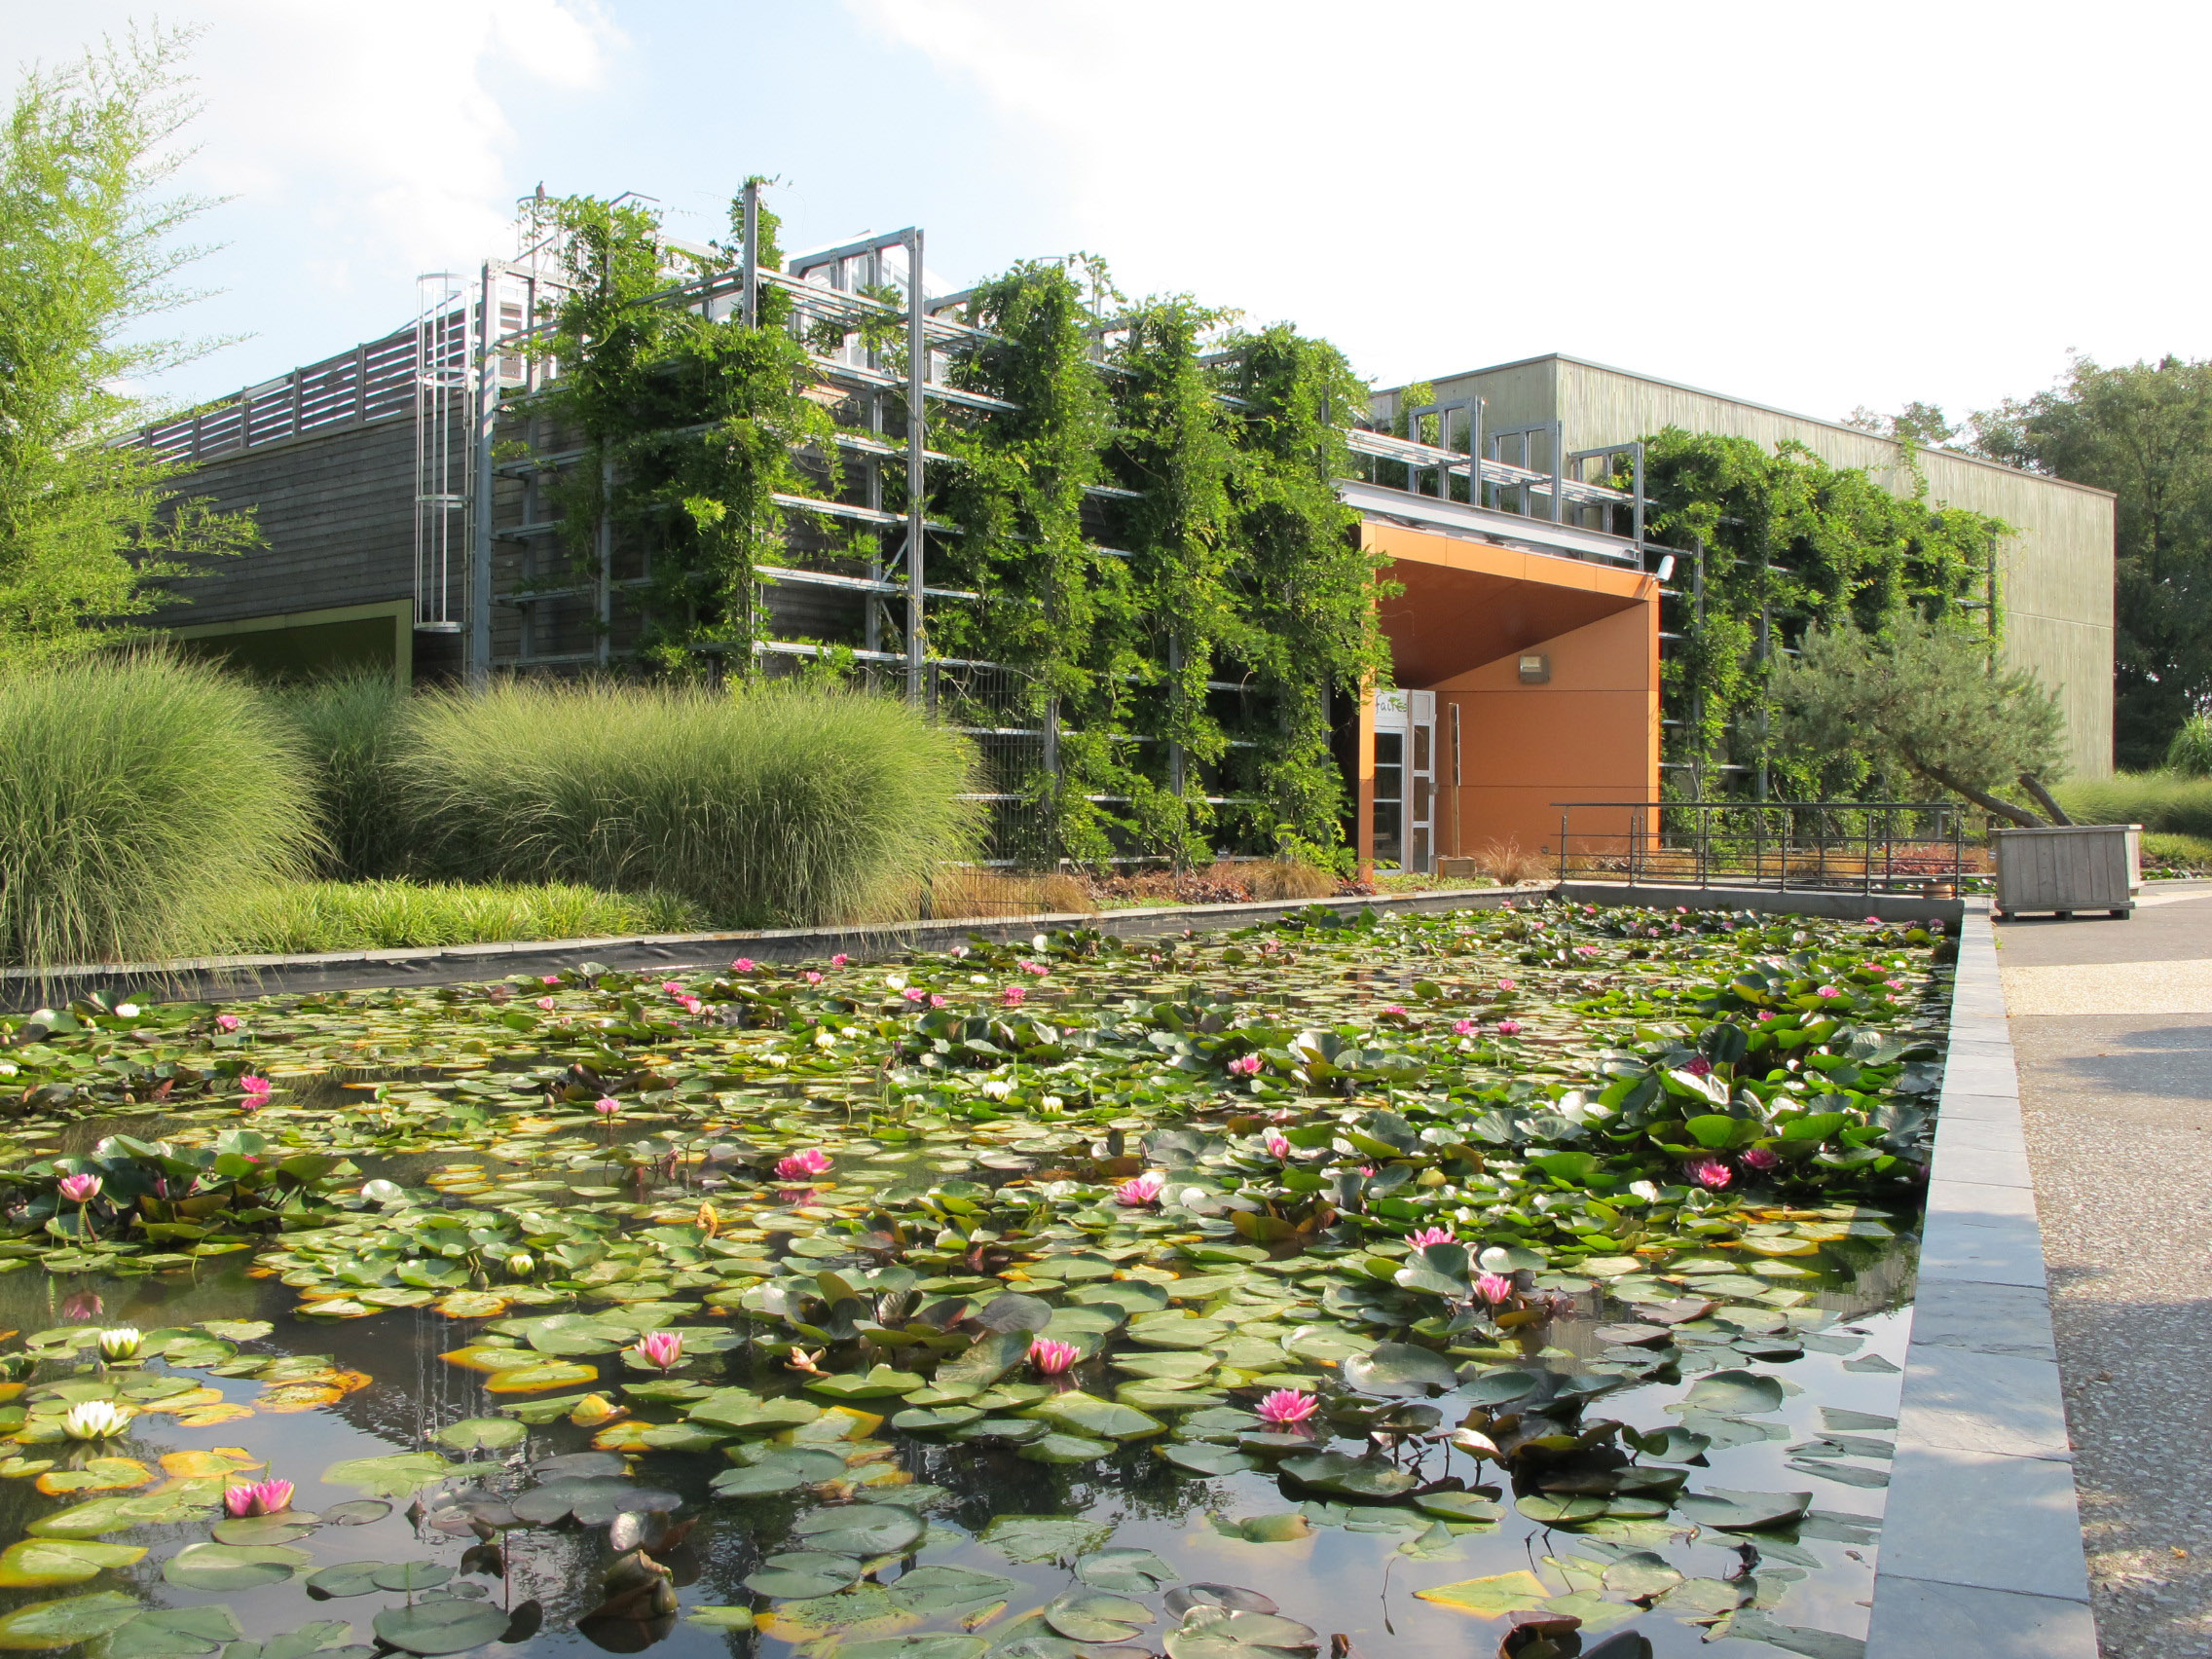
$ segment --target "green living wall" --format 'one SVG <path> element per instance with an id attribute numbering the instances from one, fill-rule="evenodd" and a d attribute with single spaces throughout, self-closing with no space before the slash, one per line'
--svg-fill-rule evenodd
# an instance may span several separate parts
<path id="1" fill-rule="evenodd" d="M 1669 427 L 1644 440 L 1651 538 L 1678 549 L 1663 626 L 1671 633 L 1662 673 L 1669 793 L 1688 794 L 1697 762 L 1708 797 L 1753 795 L 1793 799 L 1917 798 L 1926 792 L 1902 779 L 1875 776 L 1862 758 L 1790 755 L 1774 742 L 1768 670 L 1813 627 L 1854 626 L 1878 635 L 1907 609 L 1996 644 L 2002 620 L 1992 565 L 2007 526 L 1992 517 L 1888 491 L 1863 469 L 1833 466 L 1792 441 L 1771 451 L 1751 440 Z M 1703 549 L 1703 612 L 1695 600 L 1697 549 Z"/>
<path id="2" fill-rule="evenodd" d="M 1351 470 L 1342 424 L 1368 397 L 1337 350 L 1283 326 L 1249 331 L 1182 296 L 1128 303 L 1093 260 L 1027 262 L 973 290 L 961 315 L 974 332 L 947 345 L 947 381 L 991 402 L 930 406 L 927 447 L 950 459 L 929 466 L 929 585 L 977 597 L 931 601 L 927 645 L 933 659 L 1006 665 L 1015 690 L 1007 714 L 1047 736 L 1013 787 L 1025 804 L 999 850 L 1027 863 L 1134 855 L 1184 859 L 1230 847 L 1342 862 L 1346 792 L 1332 754 L 1331 699 L 1389 672 L 1374 608 L 1379 573 L 1332 482 Z M 755 673 L 756 643 L 772 632 L 757 571 L 780 563 L 878 570 L 888 549 L 873 531 L 777 503 L 776 496 L 850 499 L 852 490 L 837 437 L 864 434 L 853 406 L 824 392 L 818 356 L 859 335 L 890 376 L 905 374 L 905 326 L 891 308 L 858 325 L 806 324 L 778 288 L 765 288 L 755 326 L 734 310 L 688 304 L 679 286 L 686 275 L 711 280 L 737 266 L 742 244 L 704 255 L 672 251 L 650 210 L 579 197 L 557 204 L 573 289 L 540 345 L 561 366 L 544 408 L 586 451 L 559 487 L 576 576 L 588 573 L 597 525 L 650 552 L 637 667 L 672 673 Z M 880 509 L 907 510 L 903 463 L 881 468 Z M 759 216 L 762 265 L 777 264 L 774 215 Z M 878 437 L 900 444 L 905 416 L 896 407 Z"/>

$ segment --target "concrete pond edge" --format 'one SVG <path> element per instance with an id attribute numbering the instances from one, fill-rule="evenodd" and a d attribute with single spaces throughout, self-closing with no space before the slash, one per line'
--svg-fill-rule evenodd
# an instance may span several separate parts
<path id="1" fill-rule="evenodd" d="M 1897 1455 L 1885 1508 L 1865 1659 L 2097 1659 L 2098 1654 L 2031 1170 L 2024 1136 L 2017 1076 L 1987 900 L 1965 905 L 1936 1140 L 1899 1418 Z"/>

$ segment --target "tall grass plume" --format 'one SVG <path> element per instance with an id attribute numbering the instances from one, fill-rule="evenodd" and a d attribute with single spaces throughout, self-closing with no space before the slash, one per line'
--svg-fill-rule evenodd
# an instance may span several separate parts
<path id="1" fill-rule="evenodd" d="M 203 947 L 240 886 L 304 874 L 320 848 L 312 811 L 313 773 L 293 735 L 260 691 L 216 667 L 154 648 L 0 670 L 0 960 L 34 967 L 166 957 Z"/>

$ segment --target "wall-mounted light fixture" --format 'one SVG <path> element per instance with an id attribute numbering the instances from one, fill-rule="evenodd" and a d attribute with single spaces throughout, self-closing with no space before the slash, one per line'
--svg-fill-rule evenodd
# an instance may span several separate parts
<path id="1" fill-rule="evenodd" d="M 1674 555 L 1670 554 L 1663 557 L 1659 563 L 1654 573 L 1658 581 L 1663 584 L 1672 577 L 1676 562 Z"/>
<path id="2" fill-rule="evenodd" d="M 1525 653 L 1519 656 L 1518 669 L 1520 682 L 1527 684 L 1547 684 L 1551 677 L 1551 667 L 1548 655 L 1533 653 Z"/>

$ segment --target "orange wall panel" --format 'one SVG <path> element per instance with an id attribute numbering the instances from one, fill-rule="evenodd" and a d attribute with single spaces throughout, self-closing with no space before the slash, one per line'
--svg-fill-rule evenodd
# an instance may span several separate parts
<path id="1" fill-rule="evenodd" d="M 1558 846 L 1561 801 L 1648 801 L 1656 798 L 1659 775 L 1657 608 L 1655 598 L 1527 648 L 1550 657 L 1551 679 L 1546 684 L 1523 684 L 1515 652 L 1437 684 L 1440 731 L 1450 731 L 1447 704 L 1457 705 L 1460 734 L 1459 779 L 1443 818 L 1450 853 L 1472 854 L 1491 843 L 1516 842 L 1526 851 Z M 1625 833 L 1631 814 L 1624 810 L 1574 815 L 1576 850 L 1586 850 L 1585 833 Z"/>

